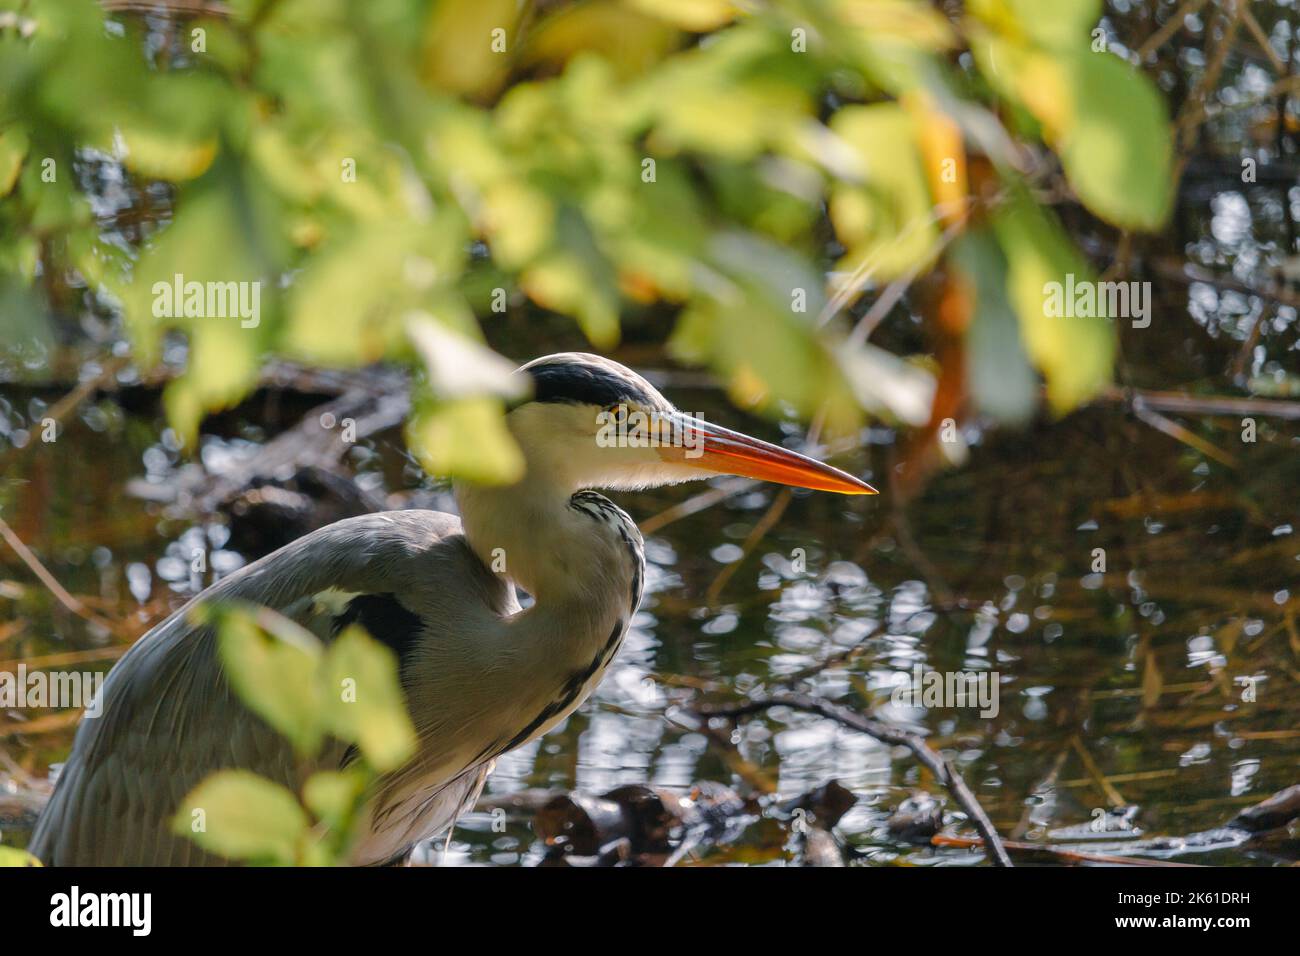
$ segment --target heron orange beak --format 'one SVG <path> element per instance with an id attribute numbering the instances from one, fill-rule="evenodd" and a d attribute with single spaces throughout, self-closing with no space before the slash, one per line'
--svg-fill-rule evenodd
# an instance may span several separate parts
<path id="1" fill-rule="evenodd" d="M 674 447 L 660 449 L 660 455 L 682 464 L 721 474 L 737 475 L 792 486 L 853 495 L 871 495 L 879 493 L 872 486 L 841 470 L 798 453 L 687 415 L 672 415 Z"/>

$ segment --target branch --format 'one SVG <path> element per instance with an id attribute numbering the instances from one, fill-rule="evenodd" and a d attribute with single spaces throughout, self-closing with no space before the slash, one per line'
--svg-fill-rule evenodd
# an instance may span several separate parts
<path id="1" fill-rule="evenodd" d="M 110 633 L 116 633 L 117 629 L 113 623 L 86 608 L 84 604 L 67 592 L 35 555 L 4 520 L 0 517 L 0 536 L 40 581 L 60 604 L 72 613 Z"/>
<path id="2" fill-rule="evenodd" d="M 1188 0 L 1136 50 L 1140 63 L 1165 44 L 1183 24 L 1187 17 L 1198 10 L 1203 6 L 1206 0 Z"/>
<path id="3" fill-rule="evenodd" d="M 1100 394 L 1097 400 L 1123 404 L 1135 408 L 1139 405 L 1152 409 L 1173 414 L 1237 417 L 1242 416 L 1272 417 L 1287 420 L 1300 420 L 1300 401 L 1243 396 L 1200 395 L 1177 392 L 1113 387 Z"/>
<path id="4" fill-rule="evenodd" d="M 697 713 L 704 717 L 721 717 L 736 718 L 761 712 L 774 707 L 783 707 L 816 714 L 839 723 L 887 744 L 906 747 L 947 789 L 966 813 L 982 837 L 995 865 L 1010 867 L 1012 863 L 1002 842 L 989 818 L 961 777 L 946 759 L 931 748 L 920 735 L 892 726 L 821 698 L 799 693 L 784 693 L 779 695 L 760 697 L 739 704 L 697 708 Z"/>

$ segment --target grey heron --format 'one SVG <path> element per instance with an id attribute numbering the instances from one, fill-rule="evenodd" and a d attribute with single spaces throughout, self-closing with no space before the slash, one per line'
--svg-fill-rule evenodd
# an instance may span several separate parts
<path id="1" fill-rule="evenodd" d="M 397 653 L 405 700 L 419 740 L 416 754 L 404 767 L 381 777 L 368 801 L 352 860 L 361 865 L 399 860 L 418 842 L 448 829 L 475 801 L 496 758 L 545 733 L 572 713 L 594 688 L 616 654 L 641 597 L 645 565 L 640 532 L 626 513 L 590 488 L 640 489 L 726 473 L 848 494 L 875 494 L 867 483 L 821 462 L 681 413 L 643 377 L 607 358 L 566 352 L 537 359 L 518 370 L 532 380 L 531 398 L 509 411 L 506 421 L 527 465 L 523 480 L 509 487 L 454 485 L 462 517 L 431 511 L 386 512 L 346 519 L 315 531 L 224 578 L 143 636 L 113 668 L 104 684 L 101 716 L 80 723 L 71 752 L 32 836 L 31 852 L 50 865 L 186 865 L 224 862 L 171 832 L 167 823 L 184 796 L 210 772 L 243 768 L 293 787 L 302 769 L 288 743 L 242 705 L 223 677 L 211 628 L 195 623 L 187 612 L 195 602 L 246 601 L 273 608 L 326 636 L 355 621 Z M 336 766 L 347 757 L 341 749 L 321 757 Z M 533 597 L 527 610 L 517 600 L 516 587 Z"/>

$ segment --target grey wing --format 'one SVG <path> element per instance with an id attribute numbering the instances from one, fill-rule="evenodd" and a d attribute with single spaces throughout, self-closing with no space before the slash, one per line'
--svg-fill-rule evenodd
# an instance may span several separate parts
<path id="1" fill-rule="evenodd" d="M 31 852 L 49 865 L 190 865 L 222 863 L 189 840 L 170 833 L 170 820 L 184 796 L 207 775 L 220 768 L 244 768 L 295 788 L 298 772 L 288 744 L 234 696 L 221 671 L 212 630 L 190 624 L 187 613 L 196 602 L 243 600 L 279 609 L 302 619 L 316 594 L 337 588 L 351 593 L 396 595 L 436 587 L 450 578 L 461 591 L 472 585 L 485 611 L 512 604 L 499 579 L 489 573 L 466 576 L 465 568 L 475 566 L 456 517 L 430 511 L 385 512 L 345 520 L 318 530 L 224 579 L 142 637 L 110 672 L 102 688 L 100 716 L 81 720 L 71 753 L 32 835 Z M 339 748 L 323 755 L 322 761 L 336 766 L 343 753 Z"/>

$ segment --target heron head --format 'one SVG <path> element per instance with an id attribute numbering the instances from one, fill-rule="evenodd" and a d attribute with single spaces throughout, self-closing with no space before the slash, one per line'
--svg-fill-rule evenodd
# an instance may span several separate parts
<path id="1" fill-rule="evenodd" d="M 532 398 L 512 410 L 507 420 L 528 461 L 531 479 L 556 480 L 567 487 L 629 489 L 652 487 L 722 474 L 743 476 L 794 486 L 851 494 L 874 494 L 876 489 L 845 472 L 792 451 L 725 428 L 681 412 L 642 376 L 612 360 L 585 353 L 560 353 L 536 359 L 518 370 L 531 378 Z"/>

